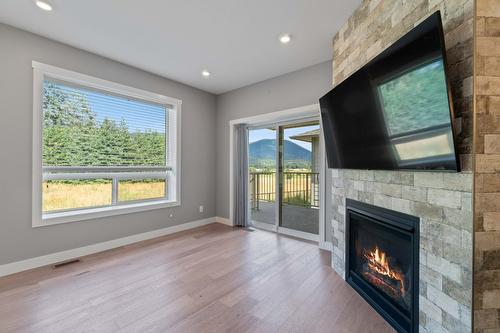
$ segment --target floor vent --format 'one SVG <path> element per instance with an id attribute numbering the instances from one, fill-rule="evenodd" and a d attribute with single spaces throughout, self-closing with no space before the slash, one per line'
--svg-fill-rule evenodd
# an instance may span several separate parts
<path id="1" fill-rule="evenodd" d="M 53 268 L 54 267 L 55 269 L 58 268 L 66 266 L 77 263 L 81 262 L 80 261 L 80 259 L 73 259 L 75 260 L 71 260 L 55 264 L 54 264 Z"/>

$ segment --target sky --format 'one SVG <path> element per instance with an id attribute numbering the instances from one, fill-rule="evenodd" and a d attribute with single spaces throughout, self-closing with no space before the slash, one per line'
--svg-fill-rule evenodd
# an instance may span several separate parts
<path id="1" fill-rule="evenodd" d="M 166 118 L 166 107 L 161 105 L 137 100 L 131 100 L 124 97 L 73 87 L 58 83 L 54 83 L 67 94 L 66 98 L 71 98 L 77 92 L 86 96 L 91 109 L 96 115 L 97 121 L 101 122 L 106 118 L 113 120 L 118 124 L 124 119 L 130 132 L 150 130 L 165 134 Z"/>
<path id="2" fill-rule="evenodd" d="M 76 88 L 66 85 L 52 82 L 65 92 L 69 98 L 77 92 L 86 96 L 91 109 L 96 115 L 97 121 L 101 122 L 106 118 L 119 123 L 124 119 L 130 132 L 152 130 L 161 133 L 165 133 L 165 125 L 168 120 L 165 106 L 136 100 L 131 100 L 124 97 L 89 90 L 80 88 Z M 290 137 L 308 131 L 319 128 L 319 125 L 284 129 L 284 133 L 285 139 L 293 142 L 310 151 L 312 150 L 311 144 L 306 142 L 290 139 Z M 249 130 L 249 141 L 250 143 L 264 139 L 275 139 L 275 131 L 267 129 Z"/>
<path id="3" fill-rule="evenodd" d="M 166 111 L 165 106 L 147 103 L 135 100 L 128 100 L 122 97 L 118 97 L 110 95 L 105 95 L 98 93 L 88 92 L 86 94 L 92 110 L 96 113 L 98 122 L 104 120 L 104 118 L 112 119 L 119 123 L 123 118 L 131 132 L 144 131 L 149 129 L 161 133 L 165 133 Z"/>
<path id="4" fill-rule="evenodd" d="M 319 128 L 319 125 L 315 125 L 313 126 L 306 126 L 294 128 L 284 129 L 284 135 L 285 139 L 293 142 L 310 151 L 312 150 L 311 144 L 303 141 L 290 139 L 290 136 L 293 136 L 299 134 Z M 276 139 L 276 133 L 274 130 L 264 129 L 249 130 L 249 142 L 252 143 L 264 139 Z"/>

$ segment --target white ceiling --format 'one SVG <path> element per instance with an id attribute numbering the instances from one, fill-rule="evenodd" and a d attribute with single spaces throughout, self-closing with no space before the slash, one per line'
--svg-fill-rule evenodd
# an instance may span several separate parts
<path id="1" fill-rule="evenodd" d="M 322 62 L 331 59 L 331 39 L 362 0 L 129 0 L 46 0 L 54 7 L 52 12 L 41 11 L 35 4 L 35 0 L 1 0 L 0 5 L 0 22 L 14 26 L 157 74 L 213 93 L 221 93 Z M 279 44 L 278 37 L 283 33 L 291 33 L 293 42 L 286 46 Z M 207 69 L 213 74 L 207 79 L 201 75 L 202 69 Z"/>

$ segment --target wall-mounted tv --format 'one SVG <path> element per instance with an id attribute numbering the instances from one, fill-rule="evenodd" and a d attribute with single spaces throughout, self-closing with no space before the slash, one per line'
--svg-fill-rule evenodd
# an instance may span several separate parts
<path id="1" fill-rule="evenodd" d="M 416 170 L 437 170 L 460 171 L 454 139 L 452 98 L 447 73 L 444 39 L 440 12 L 438 11 L 421 23 L 379 55 L 342 82 L 320 99 L 320 104 L 328 163 L 330 168 L 389 170 L 411 169 Z"/>

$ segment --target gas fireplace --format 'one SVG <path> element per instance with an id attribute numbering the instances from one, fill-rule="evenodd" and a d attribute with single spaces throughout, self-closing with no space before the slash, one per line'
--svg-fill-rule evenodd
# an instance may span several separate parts
<path id="1" fill-rule="evenodd" d="M 346 269 L 346 281 L 363 297 L 399 332 L 418 332 L 418 282 L 419 260 L 419 218 L 398 212 L 347 199 L 346 206 L 346 244 L 347 248 Z"/>

